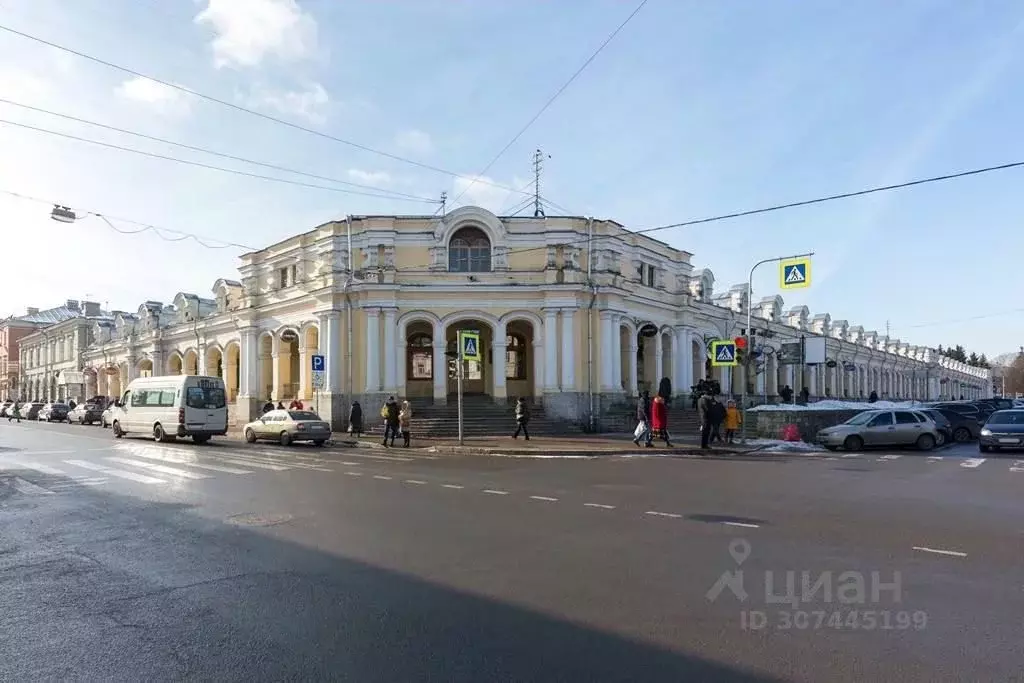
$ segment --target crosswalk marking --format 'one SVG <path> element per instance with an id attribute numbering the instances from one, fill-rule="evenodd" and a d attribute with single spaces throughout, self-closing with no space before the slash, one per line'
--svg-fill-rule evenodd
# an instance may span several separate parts
<path id="1" fill-rule="evenodd" d="M 983 458 L 970 458 L 960 463 L 960 467 L 967 468 L 977 468 L 987 460 Z"/>
<path id="2" fill-rule="evenodd" d="M 860 457 L 861 454 L 857 453 L 845 453 L 847 454 L 842 454 L 841 458 L 855 458 Z"/>
<path id="3" fill-rule="evenodd" d="M 30 469 L 42 473 L 52 475 L 64 475 L 65 471 L 34 461 L 27 461 L 16 459 L 8 459 L 4 462 L 0 461 L 0 469 L 16 469 L 8 465 L 13 465 L 23 469 Z"/>
<path id="4" fill-rule="evenodd" d="M 14 489 L 21 493 L 29 495 L 54 495 L 54 492 L 41 487 L 19 477 L 14 477 L 11 483 Z"/>
<path id="5" fill-rule="evenodd" d="M 182 469 L 150 462 L 133 460 L 127 458 L 113 457 L 107 457 L 108 461 L 124 465 L 132 466 L 174 476 L 190 479 L 209 479 L 210 475 L 192 472 Z"/>
<path id="6" fill-rule="evenodd" d="M 166 480 L 161 479 L 124 470 L 112 468 L 82 460 L 64 460 L 65 463 L 86 469 L 92 470 L 140 483 L 153 485 L 166 483 Z"/>
<path id="7" fill-rule="evenodd" d="M 259 469 L 265 469 L 275 471 L 283 471 L 291 469 L 291 467 L 275 465 L 266 463 L 225 457 L 222 456 L 217 458 L 220 461 L 232 464 L 258 468 Z"/>
<path id="8" fill-rule="evenodd" d="M 896 460 L 902 457 L 901 455 L 893 454 L 889 454 L 887 455 L 883 455 L 877 459 L 880 461 L 885 461 Z"/>
<path id="9" fill-rule="evenodd" d="M 209 454 L 209 457 L 227 462 L 234 462 L 234 464 L 246 464 L 258 467 L 260 462 L 265 465 L 283 466 L 289 469 L 300 469 L 330 472 L 334 470 L 328 468 L 295 461 L 291 459 L 275 458 L 267 456 L 261 456 L 246 454 L 227 454 L 223 455 Z"/>
<path id="10" fill-rule="evenodd" d="M 251 474 L 253 471 L 238 468 L 195 462 L 184 457 L 154 452 L 132 452 L 134 456 L 148 459 L 187 465 L 191 467 L 231 474 Z"/>
<path id="11" fill-rule="evenodd" d="M 928 462 L 939 462 L 943 460 L 943 456 L 928 456 L 927 459 Z"/>

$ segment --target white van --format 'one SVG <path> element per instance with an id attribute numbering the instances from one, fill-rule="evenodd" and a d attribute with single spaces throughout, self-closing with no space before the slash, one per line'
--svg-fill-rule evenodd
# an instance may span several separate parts
<path id="1" fill-rule="evenodd" d="M 196 443 L 204 443 L 214 435 L 225 435 L 227 431 L 227 413 L 225 385 L 220 377 L 175 375 L 169 376 L 137 378 L 130 383 L 116 404 L 110 420 L 115 437 L 148 435 L 159 441 L 172 441 L 177 437 L 192 437 Z"/>

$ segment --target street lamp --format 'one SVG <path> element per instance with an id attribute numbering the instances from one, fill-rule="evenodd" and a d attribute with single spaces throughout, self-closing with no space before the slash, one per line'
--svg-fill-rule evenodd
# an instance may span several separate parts
<path id="1" fill-rule="evenodd" d="M 53 220 L 64 223 L 74 223 L 78 217 L 73 210 L 68 207 L 59 205 L 54 205 L 50 215 Z"/>

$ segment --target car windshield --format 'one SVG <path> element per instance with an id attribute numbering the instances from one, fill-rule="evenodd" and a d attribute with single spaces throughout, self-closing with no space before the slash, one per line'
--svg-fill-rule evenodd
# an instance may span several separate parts
<path id="1" fill-rule="evenodd" d="M 988 420 L 988 424 L 1001 425 L 1024 425 L 1024 411 L 1020 410 L 1013 410 L 1011 411 L 999 411 L 992 414 Z"/>
<path id="2" fill-rule="evenodd" d="M 320 417 L 316 413 L 309 411 L 289 411 L 288 414 L 293 421 L 320 421 Z"/>
<path id="3" fill-rule="evenodd" d="M 872 411 L 867 411 L 858 414 L 846 421 L 845 424 L 852 425 L 860 425 L 865 424 L 877 415 L 879 413 Z"/>

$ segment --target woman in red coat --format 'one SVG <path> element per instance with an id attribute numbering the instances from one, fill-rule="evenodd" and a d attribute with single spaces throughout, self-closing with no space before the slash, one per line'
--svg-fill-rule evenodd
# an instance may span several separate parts
<path id="1" fill-rule="evenodd" d="M 651 414 L 651 428 L 654 434 L 663 438 L 668 448 L 672 446 L 667 428 L 667 405 L 664 398 L 660 395 L 655 397 L 652 403 Z"/>

